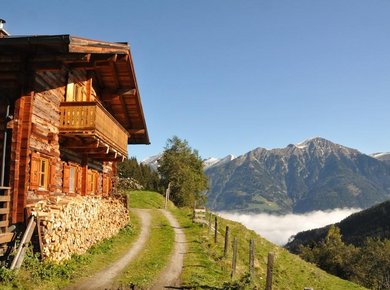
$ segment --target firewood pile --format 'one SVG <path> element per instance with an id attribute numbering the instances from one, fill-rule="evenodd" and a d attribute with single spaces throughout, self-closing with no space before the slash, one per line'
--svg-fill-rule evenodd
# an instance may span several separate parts
<path id="1" fill-rule="evenodd" d="M 41 201 L 29 206 L 32 214 L 38 217 L 38 229 L 42 258 L 49 261 L 58 263 L 70 258 L 74 254 L 83 254 L 94 244 L 104 239 L 111 237 L 119 232 L 119 230 L 128 224 L 129 220 L 127 208 L 121 200 L 113 197 L 79 196 L 73 197 L 58 197 L 47 200 Z"/>

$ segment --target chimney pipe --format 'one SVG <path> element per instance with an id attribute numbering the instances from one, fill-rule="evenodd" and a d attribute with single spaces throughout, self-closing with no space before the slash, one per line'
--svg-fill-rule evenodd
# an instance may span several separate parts
<path id="1" fill-rule="evenodd" d="M 9 33 L 4 29 L 4 25 L 6 22 L 4 19 L 0 19 L 0 38 L 9 36 Z"/>

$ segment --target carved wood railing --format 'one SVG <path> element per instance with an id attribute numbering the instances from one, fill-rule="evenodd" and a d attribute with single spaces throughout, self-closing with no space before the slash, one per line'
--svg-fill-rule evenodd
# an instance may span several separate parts
<path id="1" fill-rule="evenodd" d="M 100 104 L 96 102 L 62 102 L 60 106 L 60 134 L 66 134 L 96 136 L 123 155 L 127 156 L 128 133 L 110 113 Z"/>

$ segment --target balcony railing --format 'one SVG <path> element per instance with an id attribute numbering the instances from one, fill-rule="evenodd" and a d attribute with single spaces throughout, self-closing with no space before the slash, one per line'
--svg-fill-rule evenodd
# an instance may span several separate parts
<path id="1" fill-rule="evenodd" d="M 124 156 L 127 156 L 128 133 L 110 113 L 100 104 L 96 102 L 62 102 L 60 108 L 60 133 L 65 134 L 90 137 L 96 137 Z"/>

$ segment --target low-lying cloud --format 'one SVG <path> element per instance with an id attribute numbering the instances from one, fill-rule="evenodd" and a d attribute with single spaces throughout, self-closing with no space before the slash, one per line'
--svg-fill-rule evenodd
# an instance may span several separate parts
<path id="1" fill-rule="evenodd" d="M 268 214 L 243 214 L 231 212 L 220 212 L 219 214 L 223 217 L 241 223 L 275 244 L 282 245 L 286 244 L 289 238 L 299 232 L 321 227 L 338 222 L 355 212 L 359 211 L 362 209 L 352 208 L 344 208 L 340 209 L 336 209 L 329 211 L 315 211 L 303 214 L 272 215 Z"/>

